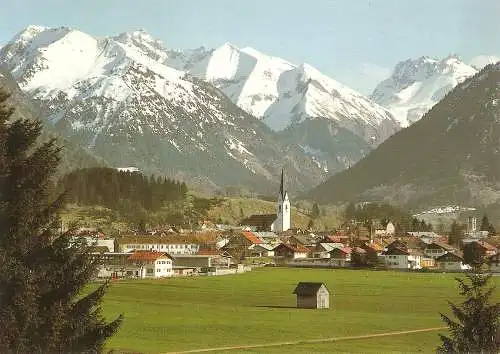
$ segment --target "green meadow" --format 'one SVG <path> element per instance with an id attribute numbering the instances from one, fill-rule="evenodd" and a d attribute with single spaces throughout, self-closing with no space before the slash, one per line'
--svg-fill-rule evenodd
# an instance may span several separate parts
<path id="1" fill-rule="evenodd" d="M 279 268 L 260 268 L 244 274 L 226 276 L 124 281 L 113 282 L 103 304 L 105 315 L 110 318 L 124 312 L 125 320 L 118 334 L 108 342 L 107 348 L 125 352 L 164 353 L 218 347 L 249 345 L 362 335 L 429 328 L 442 326 L 438 312 L 448 313 L 447 300 L 458 300 L 457 285 L 453 274 L 380 271 Z M 354 339 L 317 343 L 299 343 L 295 345 L 240 349 L 234 352 L 262 353 L 293 352 L 432 352 L 439 343 L 438 333 L 443 330 L 374 338 Z M 292 292 L 298 281 L 320 281 L 325 283 L 330 291 L 330 310 L 295 309 L 295 296 Z"/>

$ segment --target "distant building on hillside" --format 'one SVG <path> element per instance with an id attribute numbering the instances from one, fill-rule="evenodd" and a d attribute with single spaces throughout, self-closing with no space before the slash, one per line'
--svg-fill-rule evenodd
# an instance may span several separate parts
<path id="1" fill-rule="evenodd" d="M 289 230 L 291 226 L 291 207 L 287 191 L 285 190 L 284 175 L 284 171 L 282 168 L 280 186 L 276 206 L 276 214 L 255 214 L 241 221 L 240 226 L 247 227 L 253 229 L 256 231 L 264 231 L 283 232 Z"/>

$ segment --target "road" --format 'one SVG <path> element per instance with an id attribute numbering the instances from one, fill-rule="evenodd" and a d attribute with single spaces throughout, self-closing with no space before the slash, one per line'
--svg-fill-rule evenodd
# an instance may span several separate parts
<path id="1" fill-rule="evenodd" d="M 447 329 L 447 327 L 436 327 L 432 328 L 429 328 L 410 330 L 390 332 L 352 336 L 336 337 L 291 341 L 277 342 L 271 342 L 260 344 L 255 344 L 231 346 L 196 349 L 181 351 L 169 352 L 165 354 L 202 353 L 207 352 L 226 351 L 248 349 L 254 349 L 278 346 L 297 345 L 342 341 L 349 340 L 364 339 L 410 334 L 434 331 Z"/>

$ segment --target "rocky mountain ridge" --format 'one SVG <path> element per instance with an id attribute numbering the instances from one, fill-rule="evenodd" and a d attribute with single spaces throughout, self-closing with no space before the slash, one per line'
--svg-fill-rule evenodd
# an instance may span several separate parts
<path id="1" fill-rule="evenodd" d="M 287 168 L 291 189 L 302 189 L 313 185 L 327 175 L 297 144 L 284 143 L 263 123 L 240 109 L 218 90 L 200 80 L 186 77 L 184 72 L 169 67 L 161 63 L 163 51 L 157 51 L 159 43 L 142 34 L 129 37 L 122 35 L 116 37 L 96 38 L 75 29 L 29 26 L 0 50 L 0 63 L 10 71 L 22 90 L 32 97 L 40 107 L 44 116 L 66 139 L 86 147 L 115 167 L 134 166 L 148 174 L 164 174 L 216 189 L 222 186 L 240 186 L 261 191 L 273 187 L 282 167 Z"/>

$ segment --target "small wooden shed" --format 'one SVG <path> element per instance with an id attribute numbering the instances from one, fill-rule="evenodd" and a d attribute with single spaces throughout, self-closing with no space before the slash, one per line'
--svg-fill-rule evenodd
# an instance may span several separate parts
<path id="1" fill-rule="evenodd" d="M 297 308 L 303 308 L 324 309 L 329 308 L 329 291 L 324 283 L 316 282 L 299 282 L 296 287 L 293 293 L 297 295 Z"/>

